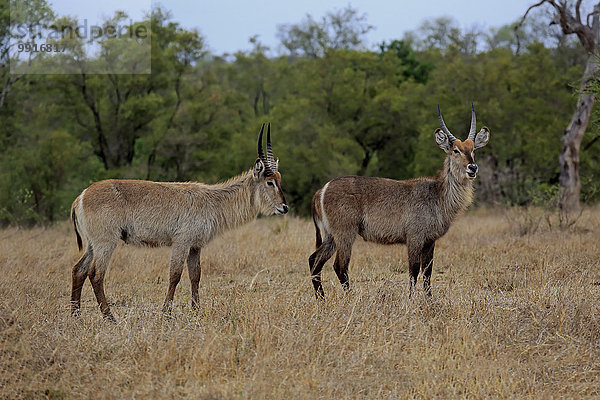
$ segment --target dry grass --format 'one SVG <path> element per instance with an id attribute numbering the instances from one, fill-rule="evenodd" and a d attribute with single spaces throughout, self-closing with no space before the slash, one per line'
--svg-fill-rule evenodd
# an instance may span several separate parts
<path id="1" fill-rule="evenodd" d="M 103 322 L 88 281 L 84 287 L 81 318 L 72 318 L 69 313 L 70 271 L 78 256 L 71 228 L 66 222 L 50 229 L 0 230 L 0 398 L 374 398 L 435 397 L 504 398 L 594 397 L 600 395 L 600 207 L 587 211 L 575 227 L 565 233 L 542 226 L 533 234 L 523 236 L 502 210 L 475 211 L 461 217 L 436 247 L 432 302 L 423 297 L 421 287 L 412 301 L 407 298 L 408 280 L 404 246 L 379 246 L 357 241 L 349 273 L 354 291 L 345 296 L 328 262 L 324 270 L 325 303 L 317 304 L 309 281 L 307 259 L 313 248 L 312 222 L 291 218 L 264 218 L 215 240 L 202 254 L 203 275 L 200 292 L 201 312 L 190 311 L 189 282 L 186 275 L 179 286 L 171 319 L 159 313 L 166 290 L 168 249 L 141 249 L 125 246 L 116 251 L 105 286 L 118 324 Z"/>

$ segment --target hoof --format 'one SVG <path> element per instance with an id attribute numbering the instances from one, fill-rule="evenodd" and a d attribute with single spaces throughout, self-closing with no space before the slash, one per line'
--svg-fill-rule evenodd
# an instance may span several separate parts
<path id="1" fill-rule="evenodd" d="M 116 320 L 114 316 L 109 312 L 110 313 L 103 314 L 103 316 L 104 320 L 112 323 L 116 323 Z"/>

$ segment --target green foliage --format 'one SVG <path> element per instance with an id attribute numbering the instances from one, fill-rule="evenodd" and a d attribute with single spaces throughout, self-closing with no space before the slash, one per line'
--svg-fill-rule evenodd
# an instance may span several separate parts
<path id="1" fill-rule="evenodd" d="M 120 177 L 174 181 L 198 180 L 210 183 L 221 181 L 250 168 L 256 157 L 256 139 L 260 123 L 272 122 L 274 151 L 280 162 L 284 191 L 294 213 L 308 215 L 313 192 L 334 177 L 349 174 L 372 175 L 401 179 L 437 173 L 445 157 L 432 138 L 437 125 L 437 104 L 441 106 L 447 125 L 456 136 L 463 139 L 469 130 L 471 102 L 475 104 L 479 126 L 490 126 L 492 139 L 489 145 L 475 156 L 482 172 L 476 182 L 478 202 L 549 207 L 557 198 L 559 142 L 575 101 L 573 85 L 580 77 L 585 53 L 571 41 L 537 41 L 535 25 L 526 29 L 518 57 L 508 25 L 485 35 L 474 30 L 464 32 L 449 18 L 427 21 L 419 30 L 368 51 L 363 36 L 373 27 L 351 6 L 316 20 L 309 16 L 301 23 L 279 27 L 280 38 L 290 54 L 273 57 L 257 37 L 251 38 L 253 49 L 224 58 L 208 53 L 203 36 L 170 20 L 169 13 L 157 8 L 148 22 L 152 25 L 152 75 L 27 75 L 11 83 L 9 95 L 0 110 L 0 224 L 43 223 L 66 218 L 72 201 L 81 190 L 95 180 Z M 600 197 L 600 163 L 595 149 L 598 145 L 598 116 L 595 110 L 589 134 L 584 138 L 581 157 L 582 199 L 596 202 Z M 109 58 L 113 49 L 107 44 L 104 54 Z M 487 42 L 487 50 L 477 48 Z"/>
<path id="2" fill-rule="evenodd" d="M 387 44 L 384 41 L 380 46 L 380 54 L 384 56 L 387 52 L 391 52 L 399 58 L 404 68 L 401 72 L 403 80 L 412 79 L 419 83 L 426 83 L 433 65 L 428 63 L 420 62 L 417 58 L 416 53 L 406 41 L 400 40 L 394 40 Z"/>
<path id="3" fill-rule="evenodd" d="M 28 139 L 35 140 L 35 146 L 24 144 L 0 160 L 0 186 L 2 190 L 0 194 L 0 221 L 27 225 L 33 223 L 64 219 L 69 213 L 70 205 L 74 198 L 73 194 L 101 176 L 101 165 L 97 159 L 91 156 L 91 149 L 66 132 L 60 131 L 52 131 Z"/>

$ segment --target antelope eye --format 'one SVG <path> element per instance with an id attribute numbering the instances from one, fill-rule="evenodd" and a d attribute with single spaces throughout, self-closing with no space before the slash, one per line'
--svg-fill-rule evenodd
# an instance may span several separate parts
<path id="1" fill-rule="evenodd" d="M 272 187 L 276 186 L 275 185 L 273 181 L 267 181 L 267 185 Z"/>
<path id="2" fill-rule="evenodd" d="M 458 149 L 454 149 L 454 153 L 456 154 L 460 154 L 460 151 Z"/>

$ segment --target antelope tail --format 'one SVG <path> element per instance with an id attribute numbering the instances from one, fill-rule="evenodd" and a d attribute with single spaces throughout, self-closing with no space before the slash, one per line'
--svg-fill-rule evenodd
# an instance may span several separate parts
<path id="1" fill-rule="evenodd" d="M 82 249 L 82 239 L 78 231 L 77 226 L 77 219 L 75 209 L 75 202 L 71 210 L 71 218 L 76 236 L 77 243 L 79 251 L 83 250 Z"/>

